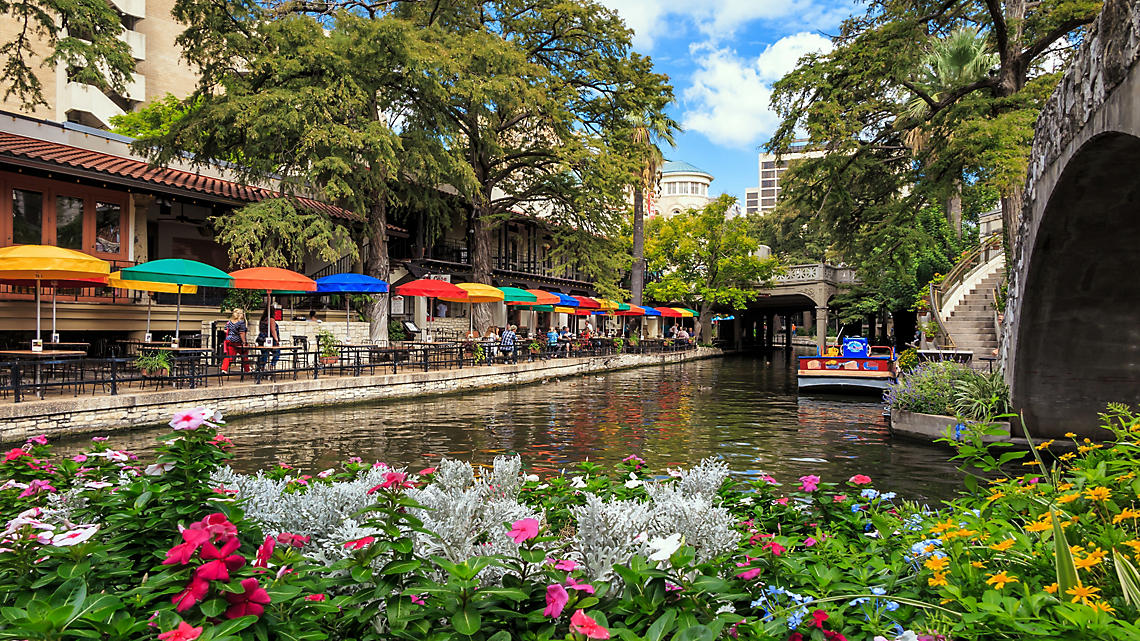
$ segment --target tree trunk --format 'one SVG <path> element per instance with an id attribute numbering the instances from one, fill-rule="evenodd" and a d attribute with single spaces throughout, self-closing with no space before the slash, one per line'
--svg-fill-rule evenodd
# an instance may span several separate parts
<path id="1" fill-rule="evenodd" d="M 483 208 L 477 205 L 474 211 L 472 219 L 473 232 L 471 242 L 470 252 L 472 263 L 472 274 L 474 282 L 492 285 L 492 226 L 490 222 L 490 214 Z M 486 303 L 473 305 L 473 321 L 475 329 L 483 334 L 491 324 L 492 320 L 491 311 Z"/>
<path id="2" fill-rule="evenodd" d="M 378 195 L 370 209 L 368 221 L 369 247 L 367 266 L 367 275 L 387 281 L 390 269 L 386 230 L 387 224 L 387 202 L 384 196 Z M 388 341 L 388 306 L 389 295 L 386 293 L 375 296 L 371 306 L 369 335 L 372 340 Z"/>
<path id="3" fill-rule="evenodd" d="M 1011 187 L 1006 195 L 1002 196 L 1000 201 L 1002 211 L 1003 233 L 1003 243 L 1007 266 L 1013 255 L 1013 243 L 1016 238 L 1021 219 L 1023 188 L 1020 184 Z"/>
<path id="4" fill-rule="evenodd" d="M 711 303 L 705 302 L 701 302 L 699 318 L 700 328 L 699 341 L 705 343 L 712 343 L 712 314 Z"/>
<path id="5" fill-rule="evenodd" d="M 951 187 L 952 191 L 946 202 L 945 206 L 947 219 L 954 233 L 956 238 L 961 238 L 962 230 L 962 202 L 961 181 L 956 179 Z"/>
<path id="6" fill-rule="evenodd" d="M 631 300 L 634 305 L 642 306 L 645 270 L 644 249 L 644 192 L 639 184 L 634 191 L 633 229 L 632 252 L 633 258 L 631 274 Z"/>

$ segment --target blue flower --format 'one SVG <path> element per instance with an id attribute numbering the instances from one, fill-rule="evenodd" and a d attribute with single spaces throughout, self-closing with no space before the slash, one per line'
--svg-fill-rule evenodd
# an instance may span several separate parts
<path id="1" fill-rule="evenodd" d="M 868 488 L 861 491 L 861 497 L 867 500 L 872 500 L 879 496 L 879 492 L 871 488 Z"/>
<path id="2" fill-rule="evenodd" d="M 859 605 L 869 602 L 869 598 L 865 597 L 860 597 L 850 601 L 848 604 L 852 606 Z"/>
<path id="3" fill-rule="evenodd" d="M 900 604 L 894 601 L 886 601 L 885 607 L 887 611 L 893 612 L 899 609 Z"/>
<path id="4" fill-rule="evenodd" d="M 860 505 L 856 504 L 851 505 L 851 510 L 854 514 L 858 512 L 862 509 Z"/>
<path id="5" fill-rule="evenodd" d="M 869 589 L 871 593 L 877 595 L 885 595 L 887 591 L 883 588 L 879 587 L 873 587 Z"/>
<path id="6" fill-rule="evenodd" d="M 785 592 L 785 589 L 774 585 L 769 585 L 765 590 L 768 594 L 774 596 L 786 593 Z"/>
<path id="7" fill-rule="evenodd" d="M 895 492 L 886 492 L 879 496 L 880 500 L 888 501 L 893 500 L 897 496 Z"/>
<path id="8" fill-rule="evenodd" d="M 954 440 L 958 441 L 962 441 L 965 432 L 967 428 L 964 424 L 959 422 L 954 426 L 953 435 Z"/>

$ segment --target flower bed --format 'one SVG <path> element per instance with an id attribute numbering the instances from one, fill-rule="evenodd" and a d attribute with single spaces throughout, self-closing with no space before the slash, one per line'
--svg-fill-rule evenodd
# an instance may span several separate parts
<path id="1" fill-rule="evenodd" d="M 1023 462 L 1026 474 L 987 482 L 968 477 L 960 499 L 932 509 L 874 489 L 872 477 L 737 480 L 716 460 L 656 475 L 633 455 L 612 471 L 585 462 L 568 475 L 542 479 L 526 474 L 518 458 L 501 457 L 486 471 L 455 460 L 416 473 L 357 460 L 311 475 L 282 467 L 249 477 L 224 467 L 230 441 L 217 433 L 221 418 L 207 409 L 177 415 L 151 463 L 97 442 L 90 452 L 60 460 L 41 437 L 8 452 L 0 464 L 0 637 L 20 639 L 450 639 L 777 639 L 781 641 L 865 639 L 1140 639 L 1137 518 L 1137 415 L 1115 406 L 1103 421 L 1113 440 L 1053 457 L 1046 442 L 1029 453 L 1005 452 L 982 444 L 980 433 L 958 443 L 958 460 L 990 473 Z"/>

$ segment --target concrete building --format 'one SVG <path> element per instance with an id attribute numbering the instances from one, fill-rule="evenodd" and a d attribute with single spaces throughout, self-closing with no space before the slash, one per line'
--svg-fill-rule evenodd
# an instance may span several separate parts
<path id="1" fill-rule="evenodd" d="M 45 42 L 36 42 L 32 45 L 36 55 L 32 62 L 43 88 L 45 104 L 30 110 L 24 109 L 15 95 L 0 101 L 0 110 L 20 113 L 54 122 L 72 122 L 100 129 L 108 129 L 113 116 L 136 110 L 141 105 L 170 93 L 183 98 L 195 87 L 197 76 L 181 57 L 181 50 L 174 41 L 184 28 L 170 15 L 175 0 L 110 0 L 120 15 L 123 28 L 120 38 L 129 45 L 136 62 L 136 69 L 123 94 L 102 91 L 94 86 L 70 81 L 62 64 L 46 68 L 39 65 L 50 52 Z M 15 38 L 21 27 L 17 20 L 0 20 L 0 42 L 8 42 Z"/>
<path id="2" fill-rule="evenodd" d="M 708 191 L 713 179 L 712 175 L 686 162 L 666 160 L 662 167 L 659 189 L 651 214 L 669 217 L 682 213 L 690 209 L 700 209 L 712 200 Z"/>
<path id="3" fill-rule="evenodd" d="M 806 141 L 797 141 L 792 144 L 790 151 L 779 157 L 772 153 L 760 153 L 758 161 L 759 186 L 746 190 L 745 201 L 745 214 L 757 213 L 763 214 L 774 209 L 780 196 L 781 188 L 780 183 L 783 175 L 789 167 L 800 159 L 822 157 L 826 152 L 808 149 Z"/>

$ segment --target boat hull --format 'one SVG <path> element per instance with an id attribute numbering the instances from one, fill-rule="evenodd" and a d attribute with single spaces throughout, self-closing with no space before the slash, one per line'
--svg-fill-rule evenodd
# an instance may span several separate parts
<path id="1" fill-rule="evenodd" d="M 830 391 L 850 393 L 869 393 L 881 395 L 896 378 L 895 361 L 890 357 L 800 356 L 799 360 L 798 381 L 799 389 L 818 391 Z"/>
<path id="2" fill-rule="evenodd" d="M 880 395 L 886 390 L 889 382 L 893 382 L 894 378 L 863 378 L 848 376 L 823 376 L 802 375 L 798 377 L 798 385 L 801 390 L 828 392 L 857 393 L 868 393 Z"/>

